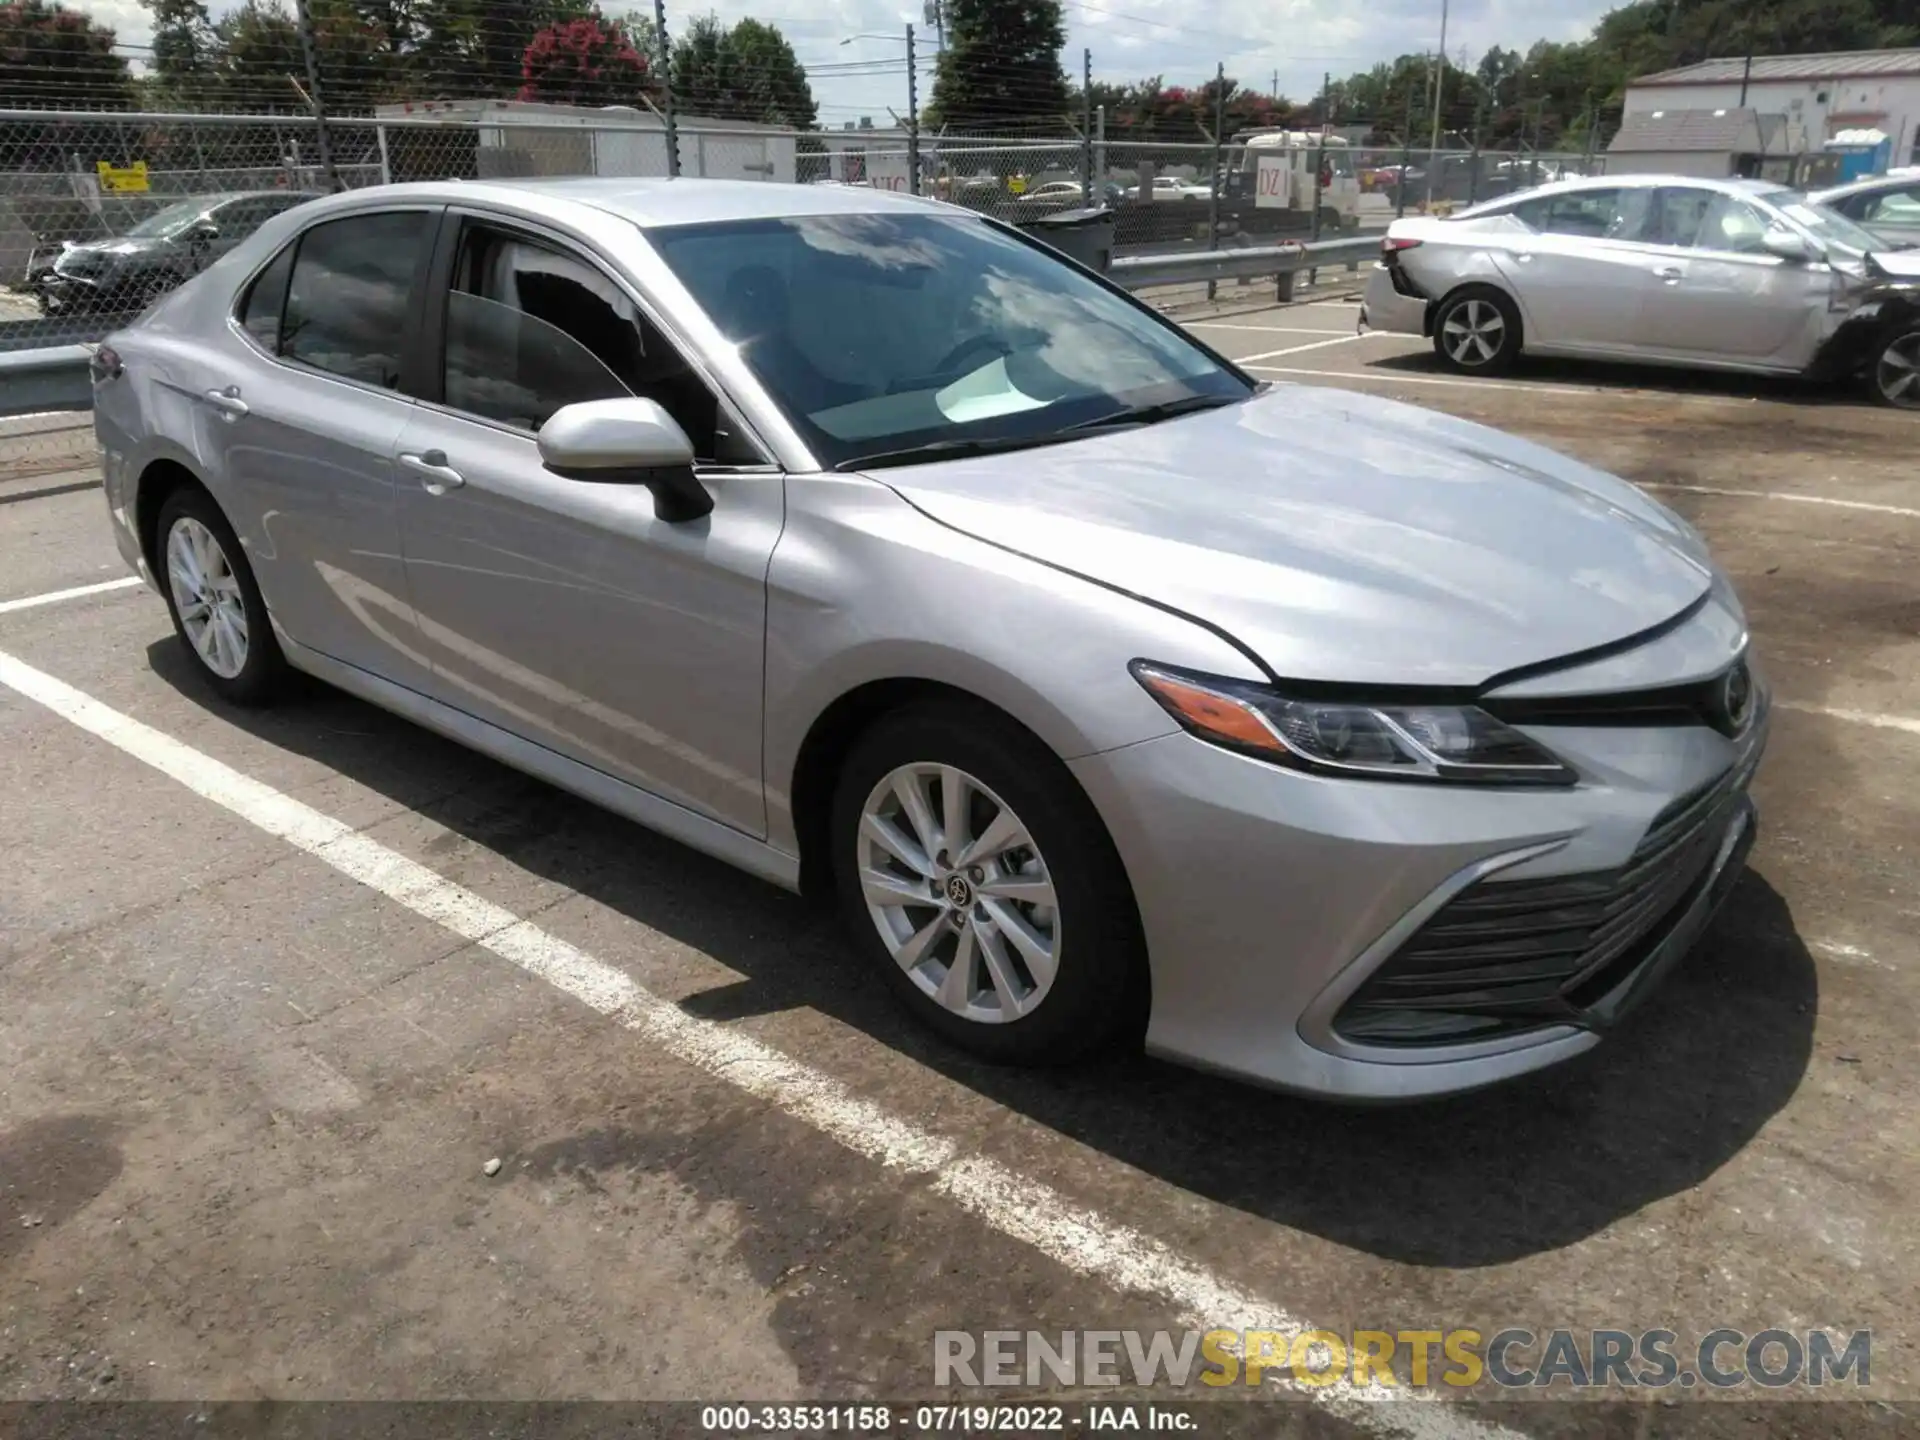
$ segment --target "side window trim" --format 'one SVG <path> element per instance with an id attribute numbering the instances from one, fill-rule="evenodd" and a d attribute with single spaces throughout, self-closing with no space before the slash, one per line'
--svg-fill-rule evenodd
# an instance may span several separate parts
<path id="1" fill-rule="evenodd" d="M 735 431 L 762 458 L 755 462 L 702 462 L 695 468 L 716 473 L 756 473 L 780 470 L 774 452 L 694 350 L 673 329 L 661 321 L 657 307 L 591 249 L 571 237 L 548 230 L 515 214 L 504 214 L 477 207 L 450 206 L 445 209 L 420 291 L 423 310 L 411 330 L 412 343 L 403 354 L 401 391 L 409 397 L 470 421 L 524 437 L 527 432 L 486 417 L 448 406 L 444 397 L 446 319 L 454 272 L 468 225 L 520 237 L 529 243 L 547 247 L 592 268 L 620 290 L 714 397 Z M 409 370 L 407 362 L 417 356 L 419 369 Z"/>
<path id="2" fill-rule="evenodd" d="M 428 203 L 371 207 L 318 217 L 265 257 L 236 291 L 228 316 L 228 329 L 263 358 L 304 375 L 313 376 L 410 403 L 414 397 L 406 390 L 407 361 L 422 328 L 423 282 L 437 249 L 439 235 L 446 227 L 445 206 Z M 300 251 L 310 233 L 324 225 L 368 216 L 418 212 L 429 216 L 427 244 L 423 245 L 408 299 L 407 338 L 401 350 L 401 384 L 396 388 L 387 388 L 310 365 L 282 353 L 285 341 L 285 309 Z M 259 345 L 241 322 L 240 309 L 258 279 L 284 252 L 290 256 L 286 290 L 281 296 L 274 348 L 270 351 Z"/>

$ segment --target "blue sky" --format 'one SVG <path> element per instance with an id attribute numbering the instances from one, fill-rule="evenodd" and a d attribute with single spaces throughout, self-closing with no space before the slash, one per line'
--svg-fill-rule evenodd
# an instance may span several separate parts
<path id="1" fill-rule="evenodd" d="M 1442 0 L 1185 0 L 1063 0 L 1069 32 L 1066 67 L 1076 71 L 1082 48 L 1091 48 L 1097 78 L 1128 81 L 1160 73 L 1171 84 L 1195 85 L 1209 78 L 1220 60 L 1241 83 L 1268 88 L 1277 71 L 1281 92 L 1298 100 L 1316 91 L 1326 70 L 1338 77 L 1402 54 L 1434 49 L 1440 41 Z M 905 111 L 906 91 L 901 43 L 874 38 L 840 43 L 861 32 L 900 33 L 907 22 L 925 28 L 920 0 L 771 0 L 775 9 L 713 4 L 723 22 L 749 14 L 783 29 L 809 68 L 869 60 L 887 66 L 883 72 L 857 75 L 819 71 L 812 81 L 823 124 L 837 127 L 864 114 L 888 124 L 888 108 Z M 1446 46 L 1450 58 L 1478 57 L 1493 44 L 1524 49 L 1535 41 L 1577 39 L 1620 0 L 1451 0 Z M 117 30 L 121 40 L 137 47 L 151 41 L 150 19 L 138 0 L 82 0 L 82 7 Z M 678 9 L 669 1 L 670 29 L 710 7 Z M 602 1 L 609 13 L 619 14 L 623 0 Z"/>

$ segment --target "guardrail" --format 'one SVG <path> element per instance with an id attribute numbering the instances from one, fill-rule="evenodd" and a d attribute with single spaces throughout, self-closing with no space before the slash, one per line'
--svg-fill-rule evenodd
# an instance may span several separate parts
<path id="1" fill-rule="evenodd" d="M 92 393 L 89 365 L 92 347 L 82 344 L 70 344 L 0 353 L 0 416 L 15 416 L 55 410 L 82 410 L 91 407 Z"/>
<path id="2" fill-rule="evenodd" d="M 1340 267 L 1356 271 L 1362 263 L 1379 258 L 1381 237 L 1373 235 L 1316 242 L 1291 242 L 1273 246 L 1242 246 L 1181 254 L 1115 258 L 1107 272 L 1115 282 L 1132 291 L 1165 286 L 1271 277 L 1276 280 L 1276 300 L 1291 300 L 1295 276 L 1304 271 Z"/>

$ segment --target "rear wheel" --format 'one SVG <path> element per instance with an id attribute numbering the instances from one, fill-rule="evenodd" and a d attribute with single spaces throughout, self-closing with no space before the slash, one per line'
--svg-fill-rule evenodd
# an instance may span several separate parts
<path id="1" fill-rule="evenodd" d="M 1023 730 L 985 707 L 940 704 L 887 715 L 856 744 L 841 773 L 830 823 L 836 881 L 845 924 L 908 1010 L 951 1042 L 987 1058 L 1023 1064 L 1068 1063 L 1114 1040 L 1137 1007 L 1144 968 L 1139 922 L 1123 868 L 1099 818 L 1057 757 Z"/>
<path id="2" fill-rule="evenodd" d="M 1483 288 L 1463 291 L 1447 297 L 1435 319 L 1434 342 L 1436 353 L 1444 365 L 1463 374 L 1500 374 L 1511 368 L 1521 348 L 1521 322 L 1516 308 L 1506 296 L 1495 290 Z"/>
<path id="3" fill-rule="evenodd" d="M 1879 403 L 1903 409 L 1920 410 L 1920 325 L 1892 337 L 1875 362 L 1870 381 L 1874 397 Z"/>

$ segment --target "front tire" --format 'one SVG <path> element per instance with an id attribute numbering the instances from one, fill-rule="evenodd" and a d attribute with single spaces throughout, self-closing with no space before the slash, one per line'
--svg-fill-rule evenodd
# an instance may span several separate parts
<path id="1" fill-rule="evenodd" d="M 1123 867 L 1096 812 L 1058 758 L 1029 734 L 986 707 L 940 703 L 886 715 L 855 744 L 838 779 L 830 823 L 831 852 L 842 913 L 856 946 L 877 965 L 896 996 L 915 1017 L 959 1047 L 992 1060 L 1027 1065 L 1067 1064 L 1114 1042 L 1138 1009 L 1145 972 L 1139 920 Z"/>
<path id="2" fill-rule="evenodd" d="M 275 636 L 263 597 L 236 534 L 213 498 L 198 486 L 186 484 L 166 498 L 159 517 L 157 553 L 165 598 L 180 642 L 203 680 L 226 701 L 247 706 L 266 704 L 284 691 L 290 673 Z"/>
<path id="3" fill-rule="evenodd" d="M 1880 404 L 1908 410 L 1920 410 L 1920 326 L 1915 326 L 1891 338 L 1875 360 L 1869 378 L 1873 398 Z"/>
<path id="4" fill-rule="evenodd" d="M 1436 354 L 1445 367 L 1461 374 L 1484 375 L 1502 374 L 1511 369 L 1521 349 L 1521 319 L 1514 303 L 1498 290 L 1483 287 L 1461 291 L 1446 298 L 1435 317 L 1433 337 Z"/>

